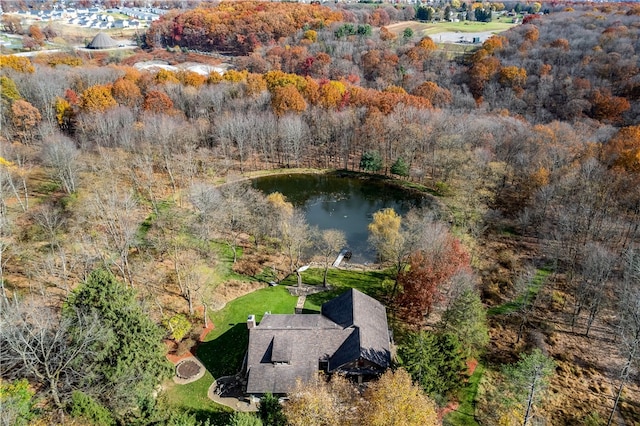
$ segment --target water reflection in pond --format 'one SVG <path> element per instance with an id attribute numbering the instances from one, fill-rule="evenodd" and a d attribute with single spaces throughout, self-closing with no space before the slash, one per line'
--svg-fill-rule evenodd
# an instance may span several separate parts
<path id="1" fill-rule="evenodd" d="M 317 226 L 321 229 L 339 229 L 345 233 L 349 250 L 353 253 L 351 263 L 362 263 L 375 261 L 375 252 L 369 247 L 367 226 L 371 222 L 373 213 L 384 208 L 392 207 L 398 214 L 404 214 L 414 207 L 428 207 L 429 199 L 417 194 L 404 190 L 378 179 L 362 179 L 333 173 L 331 174 L 299 174 L 279 175 L 257 178 L 252 181 L 253 186 L 265 193 L 280 192 L 295 206 L 304 210 L 308 224 Z"/>

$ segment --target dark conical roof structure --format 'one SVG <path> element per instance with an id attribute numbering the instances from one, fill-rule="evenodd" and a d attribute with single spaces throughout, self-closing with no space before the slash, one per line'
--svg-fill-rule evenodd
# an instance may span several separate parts
<path id="1" fill-rule="evenodd" d="M 87 48 L 96 49 L 107 49 L 117 47 L 119 44 L 108 35 L 100 31 L 87 46 Z"/>

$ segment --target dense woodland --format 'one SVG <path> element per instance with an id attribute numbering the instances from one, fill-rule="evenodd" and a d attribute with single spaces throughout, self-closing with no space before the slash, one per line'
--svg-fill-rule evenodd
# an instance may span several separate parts
<path id="1" fill-rule="evenodd" d="M 402 218 L 387 210 L 373 216 L 370 239 L 393 280 L 385 297 L 399 341 L 399 368 L 357 398 L 349 385 L 338 380 L 298 390 L 283 412 L 262 413 L 264 424 L 297 424 L 293 419 L 329 424 L 385 424 L 389 417 L 369 418 L 397 396 L 392 389 L 406 389 L 400 410 L 424 406 L 418 424 L 437 424 L 435 411 L 455 399 L 465 384 L 465 361 L 479 359 L 485 369 L 473 414 L 479 424 L 596 424 L 640 422 L 640 251 L 640 7 L 621 4 L 541 6 L 549 13 L 526 15 L 522 24 L 487 40 L 473 52 L 455 53 L 414 32 L 393 33 L 386 26 L 416 17 L 413 6 L 367 5 L 314 5 L 246 2 L 169 12 L 147 30 L 144 50 L 123 54 L 66 52 L 32 57 L 1 56 L 0 213 L 1 370 L 0 397 L 12 402 L 6 422 L 92 422 L 96 424 L 194 424 L 195 420 L 151 396 L 156 386 L 169 372 L 160 339 L 177 331 L 168 319 L 188 317 L 196 323 L 223 302 L 220 265 L 231 262 L 235 281 L 268 273 L 277 281 L 291 274 L 315 251 L 320 266 L 340 247 L 340 236 L 310 231 L 299 212 L 278 195 L 266 197 L 241 182 L 252 171 L 288 168 L 336 169 L 390 176 L 433 194 L 440 206 L 437 212 L 414 211 Z M 191 71 L 140 71 L 132 65 L 152 59 L 232 64 L 230 71 L 204 76 Z M 333 405 L 312 417 L 304 409 L 329 395 Z M 236 415 L 231 424 L 251 424 L 258 419 Z M 28 349 L 38 345 L 53 348 L 44 355 Z"/>

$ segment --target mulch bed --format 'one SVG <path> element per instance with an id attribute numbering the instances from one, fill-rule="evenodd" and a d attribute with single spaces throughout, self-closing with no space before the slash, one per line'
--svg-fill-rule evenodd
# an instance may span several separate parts
<path id="1" fill-rule="evenodd" d="M 192 360 L 188 360 L 181 362 L 177 365 L 176 370 L 176 375 L 180 378 L 184 379 L 188 379 L 195 376 L 200 372 L 202 367 L 199 364 Z"/>
<path id="2" fill-rule="evenodd" d="M 176 365 L 182 360 L 196 355 L 197 348 L 200 343 L 203 342 L 206 336 L 209 332 L 215 328 L 215 327 L 212 321 L 209 321 L 208 327 L 202 329 L 198 340 L 195 344 L 190 350 L 185 353 L 181 355 L 176 354 L 171 352 L 175 351 L 177 347 L 177 343 L 171 340 L 165 340 L 165 344 L 167 347 L 167 352 L 166 356 L 169 361 L 175 365 Z"/>

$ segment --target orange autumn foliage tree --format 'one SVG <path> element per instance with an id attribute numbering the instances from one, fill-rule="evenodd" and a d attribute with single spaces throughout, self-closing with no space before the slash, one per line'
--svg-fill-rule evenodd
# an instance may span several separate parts
<path id="1" fill-rule="evenodd" d="M 605 162 L 611 166 L 620 168 L 629 172 L 636 173 L 640 173 L 640 126 L 630 126 L 621 129 L 614 135 L 604 147 L 603 152 Z"/>
<path id="2" fill-rule="evenodd" d="M 397 38 L 396 34 L 395 34 L 390 31 L 389 31 L 387 27 L 382 27 L 380 30 L 380 36 L 381 40 L 386 41 L 392 41 L 396 39 Z"/>
<path id="3" fill-rule="evenodd" d="M 161 47 L 158 43 L 163 45 L 178 46 L 207 51 L 215 50 L 240 55 L 244 55 L 250 53 L 260 46 L 275 44 L 279 39 L 291 36 L 303 28 L 312 30 L 327 27 L 333 22 L 341 21 L 343 17 L 342 12 L 318 5 L 258 2 L 221 2 L 217 7 L 202 7 L 180 13 L 176 11 L 168 13 L 152 24 L 147 33 L 147 40 L 156 47 Z"/>
<path id="4" fill-rule="evenodd" d="M 274 113 L 279 116 L 282 116 L 289 112 L 300 113 L 306 110 L 307 106 L 305 100 L 298 90 L 294 85 L 290 84 L 288 85 L 275 87 L 271 92 L 272 96 L 271 103 Z"/>
<path id="5" fill-rule="evenodd" d="M 419 96 L 425 98 L 431 102 L 435 107 L 443 107 L 451 104 L 453 98 L 451 93 L 448 89 L 439 87 L 435 82 L 430 81 L 426 81 L 413 90 L 412 95 Z"/>
<path id="6" fill-rule="evenodd" d="M 41 29 L 36 25 L 31 25 L 29 28 L 29 33 L 30 35 L 33 39 L 39 46 L 43 46 L 44 45 L 45 37 Z"/>
<path id="7" fill-rule="evenodd" d="M 30 103 L 21 99 L 17 99 L 11 105 L 11 113 L 12 123 L 15 128 L 17 134 L 23 143 L 28 143 L 33 139 L 35 128 L 41 120 L 41 115 L 39 110 Z"/>
<path id="8" fill-rule="evenodd" d="M 82 66 L 84 61 L 78 56 L 73 54 L 62 52 L 57 53 L 49 54 L 41 54 L 35 57 L 33 61 L 40 64 L 46 64 L 52 67 L 59 65 L 66 65 L 72 67 Z"/>
<path id="9" fill-rule="evenodd" d="M 159 70 L 154 79 L 156 83 L 161 84 L 179 84 L 180 80 L 178 78 L 175 73 L 169 70 L 162 69 Z"/>
<path id="10" fill-rule="evenodd" d="M 113 107 L 117 106 L 117 102 L 113 97 L 111 92 L 112 90 L 112 85 L 93 85 L 82 92 L 80 104 L 82 110 L 89 112 L 101 112 Z"/>
<path id="11" fill-rule="evenodd" d="M 230 82 L 237 83 L 241 82 L 245 80 L 248 74 L 247 70 L 238 71 L 231 69 L 225 72 L 222 76 L 222 80 L 225 81 Z"/>
<path id="12" fill-rule="evenodd" d="M 614 123 L 622 120 L 621 115 L 631 107 L 629 101 L 625 98 L 612 95 L 608 89 L 596 89 L 591 99 L 592 107 L 591 114 L 593 118 L 606 122 Z"/>
<path id="13" fill-rule="evenodd" d="M 433 107 L 430 101 L 424 98 L 403 93 L 398 93 L 393 88 L 389 91 L 379 91 L 372 89 L 367 89 L 355 86 L 351 86 L 347 93 L 349 100 L 349 105 L 357 107 L 363 107 L 376 108 L 385 115 L 391 113 L 397 105 L 402 104 L 420 109 L 430 109 Z"/>
<path id="14" fill-rule="evenodd" d="M 409 268 L 398 275 L 398 284 L 402 287 L 402 292 L 398 299 L 398 311 L 401 318 L 408 324 L 415 327 L 419 327 L 430 313 L 434 304 L 441 300 L 441 294 L 442 286 L 452 277 L 459 272 L 469 268 L 470 257 L 458 239 L 450 235 L 446 235 L 438 241 L 434 242 L 433 247 L 412 254 L 409 260 Z"/>
<path id="15" fill-rule="evenodd" d="M 340 103 L 346 90 L 346 88 L 343 83 L 335 81 L 329 81 L 321 84 L 319 88 L 319 103 L 322 107 L 327 108 L 336 108 Z"/>
<path id="16" fill-rule="evenodd" d="M 283 87 L 289 85 L 294 85 L 299 90 L 303 90 L 306 85 L 306 79 L 296 74 L 282 72 L 282 71 L 277 70 L 267 72 L 263 77 L 267 84 L 267 88 L 271 91 L 278 87 Z"/>
<path id="17" fill-rule="evenodd" d="M 267 90 L 267 85 L 261 74 L 250 73 L 246 76 L 245 87 L 245 93 L 249 96 L 254 96 L 258 95 Z"/>
<path id="18" fill-rule="evenodd" d="M 156 90 L 152 90 L 147 93 L 144 99 L 143 105 L 143 109 L 150 112 L 157 113 L 168 113 L 172 110 L 174 105 L 172 100 L 165 93 Z"/>
<path id="19" fill-rule="evenodd" d="M 508 42 L 506 38 L 502 36 L 494 35 L 490 37 L 484 42 L 483 41 L 482 49 L 486 51 L 490 54 L 493 54 L 495 50 L 498 50 L 504 48 Z"/>
<path id="20" fill-rule="evenodd" d="M 514 66 L 507 66 L 501 68 L 499 72 L 499 80 L 502 85 L 515 89 L 521 89 L 526 83 L 527 78 L 527 74 L 525 69 Z"/>
<path id="21" fill-rule="evenodd" d="M 305 82 L 304 86 L 301 91 L 301 93 L 307 102 L 313 105 L 319 104 L 320 94 L 320 86 L 318 82 L 310 77 L 305 77 Z"/>
<path id="22" fill-rule="evenodd" d="M 113 83 L 112 92 L 113 97 L 119 104 L 131 107 L 139 104 L 142 98 L 142 95 L 139 87 L 131 80 L 124 77 L 121 77 Z"/>
<path id="23" fill-rule="evenodd" d="M 431 53 L 437 49 L 437 45 L 435 43 L 430 37 L 427 36 L 422 39 L 413 47 L 407 51 L 406 55 L 414 62 L 418 62 L 423 61 L 427 59 Z"/>
<path id="24" fill-rule="evenodd" d="M 481 100 L 483 93 L 485 84 L 497 73 L 500 68 L 500 60 L 494 56 L 488 56 L 474 63 L 469 72 L 470 81 L 469 85 L 471 92 L 476 100 Z"/>
<path id="25" fill-rule="evenodd" d="M 206 77 L 196 72 L 188 70 L 184 70 L 177 73 L 177 77 L 181 83 L 187 86 L 199 87 L 205 84 L 207 79 Z"/>

